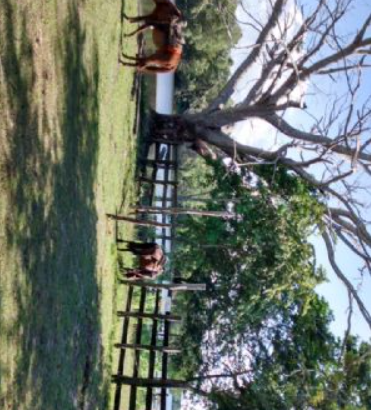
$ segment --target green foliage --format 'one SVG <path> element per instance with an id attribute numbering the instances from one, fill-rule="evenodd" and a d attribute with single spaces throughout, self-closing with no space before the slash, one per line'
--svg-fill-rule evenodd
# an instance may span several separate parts
<path id="1" fill-rule="evenodd" d="M 296 358 L 296 369 L 288 373 L 285 367 L 286 359 L 281 361 L 273 361 L 267 366 L 256 369 L 254 380 L 242 387 L 237 395 L 229 391 L 213 390 L 210 397 L 212 403 L 211 407 L 220 410 L 238 409 L 265 410 L 314 409 L 319 410 L 369 410 L 371 404 L 370 345 L 366 343 L 358 343 L 355 338 L 349 337 L 346 341 L 345 352 L 340 349 L 339 343 L 333 340 L 325 343 L 333 348 L 330 356 L 326 359 L 319 354 L 313 356 L 314 361 L 311 367 L 305 367 L 300 359 Z M 295 344 L 299 347 L 310 346 L 317 343 L 315 339 L 307 339 L 306 343 Z"/>
<path id="2" fill-rule="evenodd" d="M 209 175 L 210 180 L 216 181 L 216 187 L 210 194 L 211 200 L 207 207 L 214 210 L 220 209 L 220 200 L 224 199 L 234 203 L 237 218 L 227 221 L 215 218 L 189 218 L 181 234 L 188 242 L 179 247 L 177 257 L 183 262 L 181 268 L 183 276 L 198 280 L 205 280 L 209 285 L 209 298 L 235 290 L 233 299 L 228 297 L 223 300 L 217 299 L 221 311 L 233 306 L 240 318 L 247 317 L 251 320 L 252 311 L 258 324 L 265 314 L 276 306 L 272 301 L 279 302 L 284 306 L 288 306 L 292 303 L 293 291 L 305 301 L 310 297 L 310 290 L 323 279 L 323 271 L 315 269 L 313 250 L 307 238 L 318 215 L 312 213 L 316 201 L 300 186 L 290 188 L 292 196 L 285 200 L 273 204 L 271 200 L 271 192 L 262 185 L 259 196 L 252 196 L 241 183 L 241 176 L 234 174 L 225 175 L 217 166 L 213 175 Z M 200 237 L 204 246 L 194 246 L 200 243 Z M 250 303 L 240 304 L 242 300 Z M 210 275 L 213 271 L 213 283 Z"/>
<path id="3" fill-rule="evenodd" d="M 237 216 L 231 220 L 212 218 L 188 218 L 180 233 L 182 241 L 177 250 L 178 265 L 183 277 L 187 277 L 193 282 L 206 282 L 207 293 L 184 294 L 180 308 L 188 313 L 182 345 L 189 347 L 178 363 L 181 371 L 179 376 L 192 378 L 193 373 L 205 376 L 221 358 L 227 358 L 236 370 L 249 368 L 252 372 L 240 379 L 240 385 L 221 388 L 222 381 L 216 382 L 209 398 L 214 409 L 321 409 L 369 409 L 371 382 L 369 372 L 370 361 L 365 352 L 371 352 L 368 344 L 359 345 L 355 339 L 348 338 L 345 350 L 329 330 L 332 315 L 327 303 L 315 293 L 315 286 L 326 278 L 323 270 L 316 267 L 314 249 L 307 239 L 321 220 L 325 208 L 318 200 L 317 191 L 288 173 L 283 168 L 261 167 L 256 174 L 261 178 L 254 189 L 247 189 L 242 180 L 249 175 L 227 174 L 221 163 L 210 163 L 209 172 L 204 172 L 200 189 L 210 188 L 207 209 L 217 210 L 233 204 Z M 205 357 L 204 351 L 210 331 L 215 339 L 209 349 L 212 353 Z"/>
<path id="4" fill-rule="evenodd" d="M 179 109 L 184 110 L 190 107 L 195 108 L 203 108 L 209 100 L 215 97 L 219 88 L 228 78 L 232 62 L 230 56 L 230 49 L 237 41 L 240 35 L 240 30 L 234 18 L 234 14 L 238 3 L 234 0 L 223 0 L 219 1 L 211 0 L 181 0 L 176 2 L 188 21 L 188 26 L 185 34 L 186 40 L 183 57 L 183 63 L 177 73 L 176 84 L 176 93 Z"/>
<path id="5" fill-rule="evenodd" d="M 191 155 L 187 149 L 186 155 L 182 155 L 181 161 L 182 165 L 180 183 L 178 190 L 179 194 L 182 198 L 190 197 L 190 199 L 205 198 L 209 198 L 211 190 L 216 188 L 216 182 L 213 178 L 214 172 L 212 168 L 207 164 L 203 158 L 196 154 Z"/>

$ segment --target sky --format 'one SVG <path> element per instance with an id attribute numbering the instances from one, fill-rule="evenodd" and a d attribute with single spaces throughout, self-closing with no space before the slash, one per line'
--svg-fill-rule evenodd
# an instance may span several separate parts
<path id="1" fill-rule="evenodd" d="M 334 313 L 335 320 L 332 324 L 332 330 L 337 336 L 342 337 L 347 326 L 348 306 L 348 296 L 344 285 L 338 280 L 329 263 L 324 243 L 321 239 L 313 236 L 312 241 L 315 247 L 317 255 L 317 262 L 325 268 L 328 276 L 328 282 L 321 285 L 317 288 L 318 293 L 325 297 Z M 239 122 L 233 133 L 234 138 L 242 143 L 272 149 L 276 146 L 276 133 L 271 126 L 259 120 Z M 345 247 L 337 245 L 336 254 L 338 262 L 347 276 L 351 279 L 353 284 L 360 292 L 367 307 L 371 312 L 371 281 L 369 277 L 365 277 L 360 282 L 357 268 L 358 264 L 357 257 L 349 253 Z M 241 24 L 242 36 L 236 48 L 232 51 L 231 55 L 234 62 L 232 72 L 239 66 L 248 53 L 244 47 L 255 42 L 256 32 L 249 26 Z M 364 340 L 370 340 L 371 333 L 370 329 L 360 314 L 355 304 L 352 325 L 352 332 Z M 249 85 L 259 74 L 259 65 L 256 64 L 242 82 L 234 96 L 235 101 L 239 101 L 243 95 L 246 95 L 246 89 Z M 353 12 L 347 23 L 348 30 L 360 24 L 359 15 L 365 16 L 365 10 L 370 11 L 371 7 L 362 0 L 356 4 L 360 8 Z M 246 0 L 247 10 L 254 10 L 254 17 L 263 18 L 266 14 L 266 6 L 268 2 L 253 0 Z M 325 108 L 326 102 L 323 97 L 314 95 L 308 98 L 307 102 L 313 115 L 319 114 Z M 304 126 L 310 124 L 310 116 L 297 116 L 297 110 L 291 112 L 285 118 L 294 126 Z M 241 21 L 246 21 L 245 13 L 240 6 L 237 11 L 237 18 Z M 369 74 L 368 78 L 370 86 L 365 89 L 365 94 L 371 90 L 371 79 Z M 302 18 L 299 14 L 296 18 L 297 25 L 301 22 Z M 334 87 L 341 86 L 335 83 Z M 303 89 L 310 86 L 308 83 Z"/>

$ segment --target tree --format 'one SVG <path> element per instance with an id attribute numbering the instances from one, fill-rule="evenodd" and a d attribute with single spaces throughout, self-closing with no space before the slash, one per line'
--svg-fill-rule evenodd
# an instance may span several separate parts
<path id="1" fill-rule="evenodd" d="M 282 360 L 273 360 L 268 364 L 265 360 L 264 365 L 254 369 L 255 376 L 246 381 L 238 381 L 234 389 L 221 389 L 215 388 L 209 392 L 208 397 L 211 403 L 209 408 L 221 410 L 239 409 L 264 410 L 268 409 L 279 410 L 299 409 L 326 410 L 338 410 L 342 409 L 353 410 L 366 410 L 370 408 L 371 400 L 370 389 L 371 385 L 370 372 L 370 345 L 366 343 L 359 344 L 354 338 L 348 338 L 345 353 L 340 357 L 340 346 L 335 342 L 329 344 L 331 354 L 327 358 L 321 357 L 316 358 L 316 366 L 311 367 L 300 359 L 295 362 L 296 368 L 290 372 Z M 231 373 L 222 376 L 237 380 L 238 375 Z M 305 345 L 299 345 L 299 349 L 305 349 Z M 284 353 L 292 353 L 286 351 L 284 346 Z M 364 351 L 368 351 L 365 357 Z"/>
<path id="2" fill-rule="evenodd" d="M 235 204 L 236 218 L 225 220 L 210 218 L 189 218 L 178 231 L 179 241 L 175 256 L 175 265 L 179 267 L 180 275 L 194 281 L 207 283 L 206 299 L 201 295 L 187 295 L 183 311 L 191 312 L 186 328 L 186 333 L 189 337 L 186 346 L 193 346 L 189 360 L 198 360 L 196 352 L 206 332 L 213 328 L 223 341 L 224 350 L 217 349 L 219 355 L 227 352 L 237 337 L 248 329 L 261 329 L 262 323 L 272 320 L 276 322 L 293 303 L 300 300 L 303 311 L 313 296 L 313 289 L 323 278 L 323 272 L 315 266 L 315 260 L 312 246 L 307 239 L 315 219 L 321 217 L 322 208 L 318 207 L 315 213 L 316 202 L 309 190 L 305 189 L 299 179 L 288 175 L 284 179 L 285 170 L 279 171 L 284 175 L 276 180 L 281 180 L 288 194 L 288 200 L 277 204 L 271 202 L 271 195 L 265 186 L 259 185 L 260 196 L 253 195 L 245 189 L 242 177 L 236 174 L 225 175 L 220 164 L 214 163 L 214 169 L 204 181 L 204 186 L 210 187 L 208 178 L 216 184 L 210 194 L 208 208 L 218 209 L 223 207 L 222 199 Z"/>
<path id="3" fill-rule="evenodd" d="M 178 109 L 182 111 L 189 108 L 202 108 L 206 106 L 208 100 L 216 96 L 218 89 L 217 84 L 226 81 L 229 75 L 231 62 L 230 51 L 232 44 L 236 42 L 240 35 L 240 29 L 234 18 L 237 2 L 228 0 L 178 0 L 177 4 L 187 19 L 188 25 L 185 35 L 187 45 L 184 50 L 182 59 L 185 63 L 180 66 L 175 79 L 176 83 L 175 95 Z"/>
<path id="4" fill-rule="evenodd" d="M 371 139 L 369 135 L 371 114 L 369 95 L 364 92 L 367 82 L 363 73 L 370 67 L 369 60 L 371 52 L 371 14 L 367 15 L 356 30 L 346 29 L 356 0 L 327 1 L 321 0 L 307 4 L 298 0 L 295 4 L 288 0 L 267 1 L 270 11 L 267 20 L 262 22 L 246 10 L 246 24 L 252 25 L 258 32 L 256 41 L 247 48 L 248 53 L 245 59 L 225 84 L 220 84 L 219 94 L 203 109 L 176 115 L 161 115 L 153 112 L 153 133 L 170 140 L 179 140 L 187 144 L 206 158 L 216 158 L 225 163 L 225 157 L 230 158 L 234 169 L 248 177 L 257 176 L 269 185 L 274 181 L 277 169 L 283 168 L 299 178 L 316 192 L 317 200 L 324 208 L 322 219 L 316 223 L 327 250 L 329 260 L 336 274 L 345 285 L 358 306 L 365 320 L 371 329 L 371 316 L 350 279 L 349 273 L 343 272 L 336 259 L 336 244 L 340 242 L 361 261 L 360 274 L 371 274 L 371 236 L 368 229 L 369 223 L 365 214 L 366 206 L 361 199 L 369 191 L 365 179 L 371 175 Z M 279 147 L 271 150 L 258 145 L 245 145 L 235 141 L 224 129 L 241 121 L 257 119 L 268 124 L 277 132 L 278 138 L 270 144 L 277 143 Z M 321 106 L 321 112 L 306 105 L 305 100 L 313 101 L 313 93 L 318 95 L 327 102 Z M 246 85 L 245 76 L 259 63 L 259 77 Z M 246 89 L 244 96 L 237 102 L 232 99 L 237 87 Z M 299 113 L 304 115 L 303 125 L 295 125 L 292 120 L 294 113 L 299 119 Z M 270 174 L 258 171 L 265 164 L 272 164 Z M 299 88 L 304 89 L 298 97 Z M 336 81 L 336 87 L 330 87 Z"/>
<path id="5" fill-rule="evenodd" d="M 371 346 L 366 343 L 361 344 L 347 331 L 343 340 L 333 337 L 329 327 L 332 317 L 327 303 L 315 293 L 315 286 L 324 279 L 324 272 L 316 266 L 314 251 L 308 240 L 313 224 L 321 220 L 325 209 L 317 200 L 317 191 L 281 166 L 277 166 L 275 181 L 269 186 L 258 182 L 253 193 L 246 188 L 243 175 L 232 173 L 226 174 L 218 161 L 209 161 L 209 168 L 205 169 L 197 185 L 198 191 L 207 192 L 206 208 L 218 210 L 224 207 L 223 201 L 233 205 L 237 215 L 235 219 L 198 218 L 189 216 L 182 224 L 176 257 L 181 274 L 193 281 L 207 282 L 206 299 L 204 294 L 186 294 L 179 310 L 189 313 L 181 340 L 186 349 L 177 366 L 182 372 L 178 377 L 189 380 L 192 393 L 202 393 L 201 401 L 206 400 L 210 409 L 250 409 L 254 410 L 277 409 L 368 409 L 371 398 L 370 356 Z M 271 175 L 273 166 L 265 165 L 259 168 L 259 176 Z M 187 180 L 193 183 L 192 172 L 187 172 Z"/>

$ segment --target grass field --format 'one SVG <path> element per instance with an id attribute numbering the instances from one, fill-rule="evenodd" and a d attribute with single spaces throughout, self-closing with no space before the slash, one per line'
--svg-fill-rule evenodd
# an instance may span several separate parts
<path id="1" fill-rule="evenodd" d="M 105 214 L 114 211 L 123 201 L 123 212 L 133 198 L 133 179 L 136 145 L 136 139 L 132 132 L 136 104 L 131 96 L 133 72 L 120 66 L 117 61 L 118 51 L 123 47 L 130 55 L 135 53 L 136 43 L 122 40 L 121 1 L 115 0 L 97 1 L 19 0 L 1 0 L 0 5 L 0 409 L 5 410 L 37 410 L 106 409 L 109 396 L 116 286 L 116 258 L 114 224 L 106 219 Z M 127 2 L 124 10 L 130 15 L 135 14 L 136 2 Z M 124 234 L 131 237 L 129 226 Z"/>

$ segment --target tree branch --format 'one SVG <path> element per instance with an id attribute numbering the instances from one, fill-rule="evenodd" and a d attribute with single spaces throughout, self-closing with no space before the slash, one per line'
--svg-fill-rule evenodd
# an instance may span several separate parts
<path id="1" fill-rule="evenodd" d="M 266 115 L 263 119 L 272 125 L 281 132 L 286 135 L 293 138 L 303 141 L 309 142 L 323 146 L 328 147 L 332 151 L 345 156 L 351 158 L 356 154 L 356 149 L 354 149 L 338 144 L 332 139 L 326 136 L 313 134 L 307 132 L 301 131 L 293 127 L 286 121 L 282 118 L 276 114 Z M 367 161 L 371 162 L 371 155 L 366 153 L 359 153 L 357 158 Z"/>
<path id="2" fill-rule="evenodd" d="M 271 14 L 266 24 L 262 30 L 256 41 L 257 47 L 254 48 L 246 59 L 235 72 L 220 92 L 216 99 L 210 103 L 206 112 L 210 112 L 218 109 L 220 105 L 224 104 L 227 102 L 234 92 L 237 84 L 241 78 L 255 62 L 259 56 L 269 34 L 276 25 L 279 18 L 287 1 L 288 0 L 277 0 L 274 6 Z"/>
<path id="3" fill-rule="evenodd" d="M 335 273 L 338 277 L 344 284 L 349 291 L 356 302 L 359 308 L 362 315 L 370 328 L 371 330 L 371 316 L 363 302 L 359 296 L 358 293 L 351 283 L 341 270 L 337 264 L 335 259 L 335 255 L 332 243 L 329 235 L 325 230 L 322 234 L 327 250 L 329 261 Z"/>

